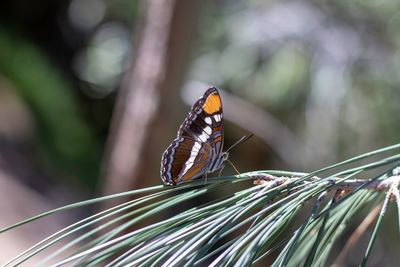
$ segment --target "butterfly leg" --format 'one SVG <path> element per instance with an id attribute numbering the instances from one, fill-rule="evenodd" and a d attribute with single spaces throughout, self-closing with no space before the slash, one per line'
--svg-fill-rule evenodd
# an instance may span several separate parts
<path id="1" fill-rule="evenodd" d="M 204 186 L 206 184 L 208 175 L 208 171 L 206 171 L 204 175 Z"/>
<path id="2" fill-rule="evenodd" d="M 231 161 L 227 159 L 227 162 L 230 163 L 230 164 L 237 173 L 237 175 L 240 175 L 240 173 Z"/>

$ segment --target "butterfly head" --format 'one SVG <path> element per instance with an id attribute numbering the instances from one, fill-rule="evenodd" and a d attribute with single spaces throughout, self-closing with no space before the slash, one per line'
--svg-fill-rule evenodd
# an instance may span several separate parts
<path id="1" fill-rule="evenodd" d="M 225 165 L 225 161 L 227 161 L 229 157 L 229 152 L 225 151 L 227 152 L 223 152 L 220 157 L 220 159 L 221 157 L 220 164 L 219 168 L 216 169 L 220 169 L 224 168 Z"/>

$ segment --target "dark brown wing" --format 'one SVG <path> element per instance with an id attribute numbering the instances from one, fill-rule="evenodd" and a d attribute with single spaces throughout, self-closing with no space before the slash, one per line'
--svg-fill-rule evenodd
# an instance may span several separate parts
<path id="1" fill-rule="evenodd" d="M 210 161 L 212 152 L 211 147 L 207 144 L 198 142 L 189 137 L 177 137 L 165 151 L 162 157 L 160 175 L 165 185 L 175 185 L 185 181 L 193 179 L 202 175 L 207 171 L 207 167 Z"/>

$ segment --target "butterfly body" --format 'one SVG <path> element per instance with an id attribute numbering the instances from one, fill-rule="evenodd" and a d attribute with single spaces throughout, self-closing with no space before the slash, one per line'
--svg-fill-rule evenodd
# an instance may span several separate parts
<path id="1" fill-rule="evenodd" d="M 177 136 L 163 154 L 161 162 L 161 168 L 160 173 L 162 181 L 167 185 L 175 185 L 185 181 L 188 181 L 223 168 L 224 162 L 228 157 L 228 153 L 223 152 L 223 140 L 224 136 L 223 127 L 223 116 L 221 99 L 217 89 L 214 87 L 210 87 L 199 100 L 196 101 L 191 110 L 179 129 Z"/>

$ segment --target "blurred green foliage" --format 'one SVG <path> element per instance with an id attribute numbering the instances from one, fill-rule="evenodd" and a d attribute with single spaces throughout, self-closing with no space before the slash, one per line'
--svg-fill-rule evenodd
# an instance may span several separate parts
<path id="1" fill-rule="evenodd" d="M 400 77 L 399 73 L 400 65 L 400 1 L 383 1 L 322 2 L 292 1 L 238 1 L 229 5 L 222 1 L 210 3 L 200 28 L 200 40 L 193 58 L 193 63 L 189 71 L 189 79 L 219 86 L 263 108 L 288 125 L 313 151 L 305 168 L 316 167 L 315 154 L 326 149 L 332 156 L 322 156 L 317 164 L 327 164 L 355 153 L 398 142 L 399 121 Z M 335 147 L 340 149 L 334 153 Z"/>
<path id="2" fill-rule="evenodd" d="M 98 173 L 98 163 L 100 156 L 100 145 L 93 131 L 85 121 L 81 114 L 76 91 L 59 70 L 51 62 L 41 50 L 27 40 L 3 28 L 0 28 L 0 72 L 14 83 L 18 93 L 31 109 L 38 125 L 37 144 L 36 148 L 43 157 L 44 162 L 48 161 L 50 166 L 63 169 L 66 173 L 80 179 L 85 183 L 93 185 Z"/>

